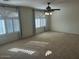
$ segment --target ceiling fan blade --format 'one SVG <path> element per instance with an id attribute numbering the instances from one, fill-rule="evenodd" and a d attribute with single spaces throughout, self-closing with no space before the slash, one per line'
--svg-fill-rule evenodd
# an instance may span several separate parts
<path id="1" fill-rule="evenodd" d="M 48 11 L 45 9 L 41 9 L 41 11 Z"/>
<path id="2" fill-rule="evenodd" d="M 61 9 L 52 9 L 52 11 L 59 10 Z"/>

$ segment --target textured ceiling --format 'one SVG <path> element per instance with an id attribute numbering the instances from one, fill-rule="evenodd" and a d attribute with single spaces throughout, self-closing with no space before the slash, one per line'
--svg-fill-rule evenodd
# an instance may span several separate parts
<path id="1" fill-rule="evenodd" d="M 0 0 L 0 3 L 8 4 L 13 5 L 23 6 L 27 6 L 35 8 L 38 8 L 45 9 L 46 5 L 47 7 L 47 2 L 51 2 L 51 6 L 53 6 L 53 7 L 58 5 L 61 4 L 65 3 L 78 2 L 79 0 L 12 0 L 6 1 Z"/>

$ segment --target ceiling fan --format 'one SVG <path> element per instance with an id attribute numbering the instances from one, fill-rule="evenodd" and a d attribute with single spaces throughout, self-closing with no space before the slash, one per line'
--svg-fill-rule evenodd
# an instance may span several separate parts
<path id="1" fill-rule="evenodd" d="M 45 11 L 45 15 L 52 15 L 52 12 L 55 11 L 59 11 L 61 9 L 52 9 L 50 6 L 51 2 L 46 3 L 49 5 L 47 6 Z"/>

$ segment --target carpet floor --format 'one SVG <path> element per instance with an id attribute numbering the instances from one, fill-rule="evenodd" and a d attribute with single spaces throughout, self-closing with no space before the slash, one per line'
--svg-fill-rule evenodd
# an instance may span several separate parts
<path id="1" fill-rule="evenodd" d="M 79 59 L 79 35 L 75 34 L 62 33 L 54 32 L 47 32 L 45 33 L 39 34 L 33 37 L 27 39 L 15 41 L 16 42 L 5 44 L 7 45 L 0 46 L 0 59 Z"/>

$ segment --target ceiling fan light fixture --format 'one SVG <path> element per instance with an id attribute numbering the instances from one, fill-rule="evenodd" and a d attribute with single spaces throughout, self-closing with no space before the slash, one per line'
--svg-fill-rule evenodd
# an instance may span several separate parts
<path id="1" fill-rule="evenodd" d="M 45 12 L 45 15 L 49 15 L 49 13 L 47 12 Z"/>
<path id="2" fill-rule="evenodd" d="M 45 15 L 52 15 L 52 12 L 45 12 Z"/>
<path id="3" fill-rule="evenodd" d="M 50 15 L 52 15 L 52 12 L 50 12 Z"/>

